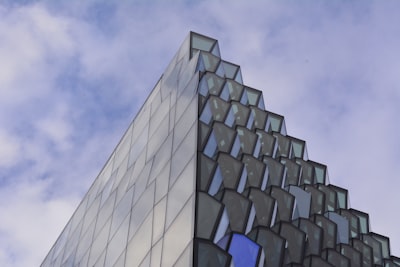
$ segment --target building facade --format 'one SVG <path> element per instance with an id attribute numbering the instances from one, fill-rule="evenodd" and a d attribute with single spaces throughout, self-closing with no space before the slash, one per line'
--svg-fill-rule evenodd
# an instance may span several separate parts
<path id="1" fill-rule="evenodd" d="M 236 266 L 400 266 L 400 259 L 391 255 L 389 238 L 370 231 L 368 214 L 348 207 L 348 190 L 329 184 L 326 165 L 308 159 L 305 141 L 288 135 L 283 116 L 265 110 L 262 92 L 243 84 L 240 67 L 221 59 L 218 43 L 215 39 L 191 32 L 159 80 L 42 264 L 41 267 L 66 266 Z"/>

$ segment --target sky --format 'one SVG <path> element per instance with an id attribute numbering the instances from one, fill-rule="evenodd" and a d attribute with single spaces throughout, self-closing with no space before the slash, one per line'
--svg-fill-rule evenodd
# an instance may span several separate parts
<path id="1" fill-rule="evenodd" d="M 241 66 L 244 84 L 263 91 L 266 109 L 284 116 L 288 134 L 306 141 L 310 159 L 327 165 L 331 183 L 349 190 L 351 208 L 370 213 L 371 231 L 390 237 L 392 254 L 400 256 L 399 200 L 400 176 L 400 119 L 400 30 L 399 1 L 327 1 L 237 1 L 108 1 L 80 0 L 40 1 L 0 0 L 0 266 L 20 267 L 39 266 L 89 187 L 189 31 L 196 31 L 219 40 L 222 58 Z"/>

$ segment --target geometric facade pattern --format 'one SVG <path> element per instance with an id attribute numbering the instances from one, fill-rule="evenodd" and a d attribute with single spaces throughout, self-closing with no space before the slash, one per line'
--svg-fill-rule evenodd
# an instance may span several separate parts
<path id="1" fill-rule="evenodd" d="M 389 238 L 370 231 L 368 214 L 348 207 L 348 190 L 330 184 L 326 166 L 308 159 L 305 142 L 287 134 L 283 116 L 265 110 L 262 92 L 243 84 L 240 67 L 221 59 L 218 43 L 215 39 L 191 32 L 164 73 L 52 248 L 41 266 L 113 266 L 328 266 L 400 266 L 400 258 L 391 255 Z"/>

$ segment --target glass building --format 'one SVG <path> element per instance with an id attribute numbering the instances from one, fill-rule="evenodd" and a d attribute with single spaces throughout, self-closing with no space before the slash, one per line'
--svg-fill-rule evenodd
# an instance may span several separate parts
<path id="1" fill-rule="evenodd" d="M 308 158 L 305 141 L 291 136 L 287 133 L 283 116 L 265 110 L 262 92 L 243 84 L 240 66 L 221 59 L 218 42 L 214 39 L 192 32 L 188 36 L 145 102 L 42 264 L 41 267 L 96 266 L 118 267 L 123 266 L 233 266 L 237 267 L 266 266 L 400 266 L 400 258 L 391 256 L 389 238 L 370 231 L 369 214 L 348 207 L 348 190 L 330 184 L 326 166 Z"/>

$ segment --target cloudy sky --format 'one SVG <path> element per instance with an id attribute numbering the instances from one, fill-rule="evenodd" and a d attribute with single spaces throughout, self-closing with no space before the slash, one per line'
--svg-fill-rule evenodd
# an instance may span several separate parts
<path id="1" fill-rule="evenodd" d="M 288 134 L 306 140 L 310 159 L 328 165 L 331 183 L 349 189 L 352 207 L 369 213 L 372 231 L 391 237 L 392 254 L 400 256 L 399 200 L 400 176 L 400 119 L 400 32 L 399 1 L 255 1 L 182 1 L 153 1 L 58 1 L 0 0 L 0 266 L 22 267 L 39 265 L 131 121 L 189 31 L 193 30 L 218 39 L 223 59 L 241 65 L 245 85 L 263 90 L 267 109 L 285 116 Z"/>

